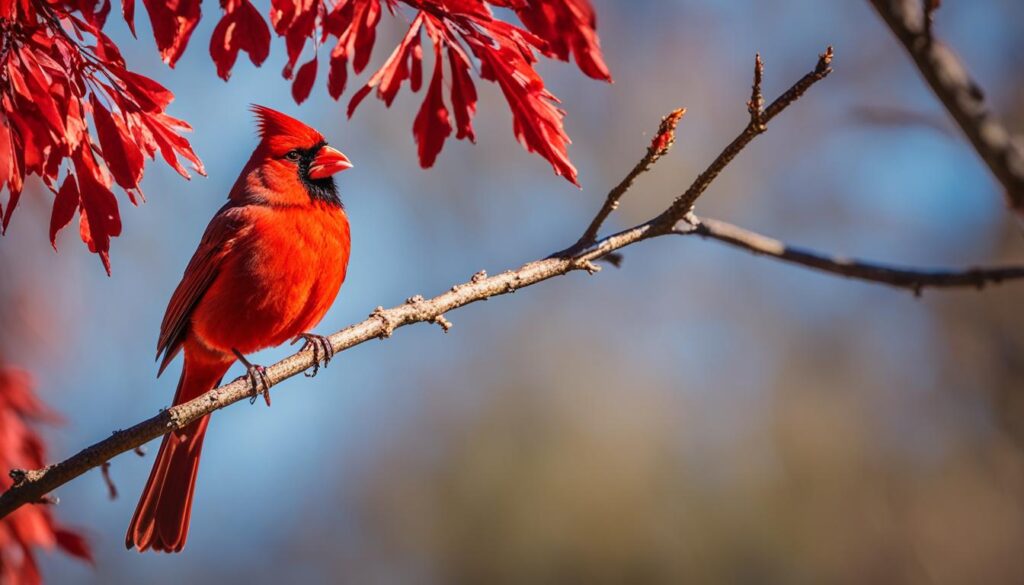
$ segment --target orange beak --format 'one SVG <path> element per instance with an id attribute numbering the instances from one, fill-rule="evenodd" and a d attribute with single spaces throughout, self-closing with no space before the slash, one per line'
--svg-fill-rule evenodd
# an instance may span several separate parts
<path id="1" fill-rule="evenodd" d="M 323 179 L 345 170 L 353 167 L 353 165 L 347 157 L 339 151 L 329 146 L 325 145 L 318 151 L 311 164 L 308 171 L 308 176 L 312 179 Z"/>

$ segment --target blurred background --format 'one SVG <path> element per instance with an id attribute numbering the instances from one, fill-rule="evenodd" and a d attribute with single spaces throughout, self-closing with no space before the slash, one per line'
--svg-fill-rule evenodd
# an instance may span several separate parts
<path id="1" fill-rule="evenodd" d="M 666 583 L 1024 583 L 1024 290 L 1017 284 L 977 291 L 909 293 L 784 265 L 694 238 L 674 238 L 629 247 L 622 268 L 566 277 L 451 313 L 452 332 L 421 324 L 341 354 L 315 379 L 292 379 L 275 390 L 273 408 L 240 404 L 216 414 L 206 442 L 188 546 L 180 557 L 125 552 L 122 538 L 154 456 L 121 455 L 110 468 L 121 496 L 112 502 L 97 470 L 59 489 L 61 522 L 85 529 L 97 553 L 95 569 L 55 554 L 42 555 L 49 583 Z M 47 430 L 54 460 L 154 414 L 170 402 L 180 365 L 157 381 L 153 354 L 162 311 L 203 231 L 256 143 L 249 102 L 278 108 L 321 128 L 357 165 L 339 181 L 354 231 L 349 281 L 319 330 L 330 333 L 417 293 L 431 296 L 483 269 L 496 274 L 574 242 L 608 191 L 642 154 L 661 116 L 678 105 L 688 107 L 674 152 L 640 181 L 606 229 L 630 226 L 664 208 L 744 125 L 754 52 L 766 59 L 765 96 L 771 99 L 809 69 L 827 44 L 836 46 L 835 73 L 784 114 L 712 186 L 697 212 L 825 251 L 902 264 L 951 267 L 1024 261 L 1024 244 L 996 184 L 866 1 L 815 8 L 800 0 L 634 1 L 594 0 L 613 86 L 587 79 L 570 64 L 547 63 L 541 72 L 564 104 L 583 191 L 574 188 L 514 142 L 508 110 L 493 84 L 479 83 L 478 145 L 449 141 L 434 170 L 419 170 L 410 128 L 421 96 L 403 91 L 390 111 L 372 99 L 349 122 L 318 80 L 310 100 L 297 108 L 279 74 L 285 55 L 279 38 L 262 69 L 241 59 L 229 84 L 218 80 L 206 49 L 218 7 L 213 3 L 175 71 L 160 63 L 145 17 L 135 41 L 117 17 L 107 27 L 133 66 L 176 92 L 170 113 L 195 125 L 190 139 L 210 174 L 186 183 L 161 163 L 147 166 L 144 206 L 121 200 L 124 234 L 112 244 L 113 276 L 65 229 L 54 255 L 47 242 L 49 198 L 27 196 L 0 247 L 0 343 L 7 360 L 34 372 L 40 396 L 67 417 L 66 426 Z M 1024 132 L 1024 4 L 1016 0 L 944 1 L 935 31 L 955 47 L 1011 131 Z M 405 28 L 402 19 L 384 19 L 372 64 L 379 65 Z M 258 353 L 255 362 L 272 363 L 291 349 Z"/>

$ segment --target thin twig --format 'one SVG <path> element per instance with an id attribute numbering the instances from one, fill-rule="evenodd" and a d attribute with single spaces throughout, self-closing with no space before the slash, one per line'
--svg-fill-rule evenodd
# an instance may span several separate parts
<path id="1" fill-rule="evenodd" d="M 755 57 L 754 80 L 752 86 L 751 98 L 747 105 L 750 116 L 750 124 L 755 127 L 759 132 L 763 132 L 767 129 L 764 118 L 764 98 L 762 92 L 762 85 L 764 66 L 760 53 L 756 53 Z"/>
<path id="2" fill-rule="evenodd" d="M 983 268 L 973 268 L 962 270 L 906 268 L 825 254 L 807 249 L 789 245 L 783 242 L 722 221 L 700 217 L 693 228 L 676 231 L 683 235 L 691 234 L 723 242 L 754 253 L 853 279 L 877 283 L 907 289 L 918 295 L 926 288 L 950 288 L 961 287 L 981 289 L 990 284 L 999 284 L 1009 280 L 1024 279 L 1024 266 L 1014 266 Z"/>
<path id="3" fill-rule="evenodd" d="M 718 156 L 713 162 L 682 195 L 678 197 L 669 208 L 660 216 L 660 220 L 670 226 L 682 220 L 692 211 L 694 203 L 706 190 L 728 164 L 755 138 L 766 130 L 769 122 L 797 100 L 812 86 L 829 75 L 834 54 L 830 45 L 825 53 L 821 54 L 814 69 L 802 78 L 774 101 L 758 116 L 752 116 L 746 128 Z M 755 64 L 755 93 L 759 92 L 759 70 L 764 67 L 758 57 Z"/>
<path id="4" fill-rule="evenodd" d="M 664 117 L 644 156 L 623 179 L 620 183 L 609 192 L 603 205 L 577 243 L 565 252 L 578 251 L 592 244 L 596 241 L 600 228 L 610 215 L 617 209 L 620 199 L 630 189 L 637 177 L 647 171 L 661 158 L 668 153 L 675 141 L 676 127 L 686 112 L 686 108 L 677 108 Z"/>
<path id="5" fill-rule="evenodd" d="M 109 498 L 114 501 L 118 496 L 118 490 L 111 476 L 110 471 L 111 464 L 110 461 L 106 461 L 101 466 L 101 474 L 108 489 Z"/>
<path id="6" fill-rule="evenodd" d="M 932 34 L 929 23 L 938 5 L 934 0 L 924 0 L 925 6 L 910 0 L 870 0 L 875 9 L 909 53 L 917 67 L 933 91 L 960 127 L 982 159 L 1005 189 L 1010 207 L 1016 210 L 1019 218 L 1024 222 L 1024 149 L 1019 138 L 1015 138 L 991 114 L 985 104 L 983 92 L 970 75 L 961 61 L 948 46 Z"/>

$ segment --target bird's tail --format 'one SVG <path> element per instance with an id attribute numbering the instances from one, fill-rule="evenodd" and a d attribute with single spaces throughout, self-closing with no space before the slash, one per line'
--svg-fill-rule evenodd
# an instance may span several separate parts
<path id="1" fill-rule="evenodd" d="M 190 520 L 192 500 L 204 436 L 209 420 L 207 415 L 179 431 L 165 435 L 148 480 L 128 529 L 126 537 L 126 548 L 136 547 L 141 552 L 151 548 L 156 551 L 180 552 L 185 544 Z M 185 362 L 174 400 L 175 405 L 188 401 L 217 386 L 232 362 L 191 360 L 186 352 Z"/>

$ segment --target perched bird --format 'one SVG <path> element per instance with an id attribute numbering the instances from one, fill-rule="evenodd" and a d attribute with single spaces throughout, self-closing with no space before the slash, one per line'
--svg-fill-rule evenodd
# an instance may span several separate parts
<path id="1" fill-rule="evenodd" d="M 158 344 L 159 373 L 184 349 L 184 364 L 173 404 L 184 403 L 219 385 L 223 376 L 236 359 L 245 364 L 256 394 L 262 388 L 267 404 L 271 403 L 261 367 L 250 364 L 243 355 L 300 338 L 329 359 L 331 347 L 325 338 L 308 333 L 329 310 L 345 278 L 350 249 L 349 224 L 332 175 L 352 167 L 348 157 L 328 145 L 319 132 L 284 114 L 262 106 L 252 106 L 259 123 L 260 142 L 229 193 L 228 202 L 215 214 L 170 301 L 161 326 Z M 126 546 L 130 549 L 181 552 L 186 540 L 202 443 L 209 420 L 209 414 L 184 429 L 165 436 L 127 533 Z"/>

